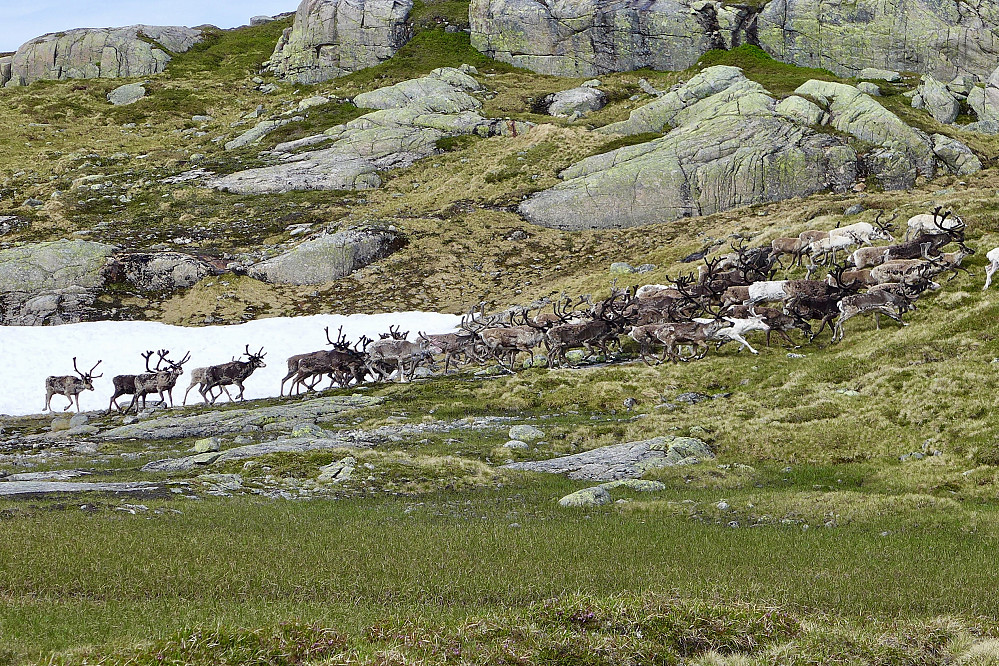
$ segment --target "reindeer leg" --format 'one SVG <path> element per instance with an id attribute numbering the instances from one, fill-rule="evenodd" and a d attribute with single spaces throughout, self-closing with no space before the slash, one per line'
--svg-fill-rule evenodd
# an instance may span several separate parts
<path id="1" fill-rule="evenodd" d="M 880 330 L 880 312 L 876 311 L 874 312 L 876 324 L 876 330 Z"/>

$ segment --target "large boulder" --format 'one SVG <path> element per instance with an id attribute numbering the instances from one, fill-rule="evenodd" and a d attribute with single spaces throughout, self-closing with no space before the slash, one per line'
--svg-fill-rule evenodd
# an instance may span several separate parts
<path id="1" fill-rule="evenodd" d="M 270 67 L 278 76 L 294 82 L 311 84 L 321 82 L 375 65 L 389 58 L 408 41 L 411 32 L 406 22 L 413 5 L 412 0 L 303 0 L 297 10 L 293 26 L 285 30 L 270 59 Z"/>
<path id="2" fill-rule="evenodd" d="M 606 446 L 581 453 L 547 460 L 509 463 L 504 468 L 566 475 L 569 479 L 610 481 L 639 478 L 650 470 L 664 467 L 691 464 L 716 457 L 710 448 L 701 440 L 687 437 L 663 436 L 651 439 Z M 605 488 L 614 486 L 602 484 Z"/>
<path id="3" fill-rule="evenodd" d="M 566 76 L 590 76 L 603 73 L 648 68 L 659 70 L 682 70 L 693 65 L 702 54 L 713 48 L 725 48 L 746 41 L 746 35 L 754 29 L 757 9 L 744 6 L 731 6 L 718 2 L 690 2 L 682 0 L 557 0 L 550 2 L 539 0 L 472 0 L 469 12 L 472 46 L 491 57 L 542 73 Z"/>
<path id="4" fill-rule="evenodd" d="M 377 188 L 381 185 L 380 170 L 410 166 L 417 160 L 439 152 L 436 144 L 442 138 L 460 135 L 492 136 L 517 134 L 528 130 L 531 125 L 521 122 L 485 118 L 476 112 L 482 103 L 468 93 L 479 89 L 481 85 L 465 72 L 454 68 L 441 68 L 426 76 L 356 96 L 354 102 L 358 107 L 379 109 L 346 123 L 329 129 L 323 134 L 277 146 L 274 152 L 282 161 L 275 165 L 251 169 L 213 179 L 210 184 L 214 188 L 241 193 L 277 193 L 295 190 L 351 190 Z M 321 149 L 298 153 L 294 150 L 319 143 L 331 144 Z"/>
<path id="5" fill-rule="evenodd" d="M 999 7 L 992 1 L 972 5 L 954 0 L 900 0 L 896 3 L 877 0 L 859 0 L 849 3 L 833 3 L 820 0 L 773 0 L 763 7 L 756 25 L 759 44 L 777 59 L 801 66 L 826 68 L 840 75 L 874 78 L 865 68 L 916 72 L 931 75 L 939 80 L 949 81 L 959 74 L 982 74 L 994 68 L 999 45 Z"/>
<path id="6" fill-rule="evenodd" d="M 104 284 L 104 271 L 108 261 L 115 248 L 109 245 L 79 240 L 62 240 L 51 242 L 32 244 L 0 251 L 0 325 L 33 325 L 75 323 L 84 318 L 94 301 L 96 292 Z"/>
<path id="7" fill-rule="evenodd" d="M 944 124 L 951 124 L 956 120 L 960 110 L 959 101 L 955 98 L 946 85 L 928 75 L 924 75 L 912 99 L 911 104 L 914 108 L 923 108 L 937 121 Z"/>
<path id="8" fill-rule="evenodd" d="M 0 61 L 0 82 L 9 87 L 26 85 L 41 79 L 108 78 L 147 76 L 162 72 L 171 58 L 170 53 L 181 53 L 190 49 L 201 37 L 202 31 L 188 27 L 135 25 L 121 28 L 85 28 L 43 35 L 23 44 L 10 59 L 8 72 L 7 66 Z"/>
<path id="9" fill-rule="evenodd" d="M 107 98 L 110 103 L 115 106 L 120 106 L 129 105 L 134 103 L 145 97 L 147 91 L 143 85 L 139 83 L 133 83 L 120 86 L 108 93 Z"/>
<path id="10" fill-rule="evenodd" d="M 607 132 L 635 134 L 677 126 L 662 138 L 587 158 L 560 173 L 563 182 L 548 190 L 534 194 L 520 205 L 520 213 L 533 224 L 566 229 L 628 227 L 708 214 L 747 204 L 804 196 L 827 189 L 843 191 L 857 180 L 858 156 L 843 138 L 814 130 L 775 113 L 776 102 L 759 84 L 747 80 L 736 68 L 711 68 L 671 93 L 634 112 L 629 120 L 606 127 Z"/>
<path id="11" fill-rule="evenodd" d="M 604 107 L 607 103 L 607 95 L 594 87 L 581 86 L 548 95 L 541 100 L 538 110 L 555 117 L 579 118 Z"/>
<path id="12" fill-rule="evenodd" d="M 170 292 L 188 288 L 214 272 L 206 262 L 190 255 L 174 252 L 160 252 L 158 253 L 130 253 L 117 255 L 108 264 L 105 273 L 109 282 L 126 282 L 138 290 L 149 292 Z"/>
<path id="13" fill-rule="evenodd" d="M 802 66 L 827 68 L 842 76 L 856 76 L 865 69 L 914 71 L 948 81 L 958 74 L 981 74 L 995 67 L 995 55 L 999 50 L 999 10 L 993 1 L 971 5 L 953 0 L 903 0 L 893 3 L 865 0 L 849 3 L 832 3 L 819 0 L 772 0 L 767 3 L 729 3 L 710 0 L 472 0 L 470 8 L 471 45 L 490 56 L 541 73 L 569 76 L 584 76 L 646 67 L 659 70 L 682 70 L 692 65 L 709 49 L 729 48 L 746 43 L 759 45 L 778 60 Z"/>
<path id="14" fill-rule="evenodd" d="M 795 89 L 795 94 L 813 100 L 830 115 L 829 124 L 836 129 L 869 143 L 882 147 L 868 154 L 865 158 L 868 173 L 878 178 L 885 189 L 907 189 L 913 186 L 918 176 L 933 177 L 935 164 L 932 142 L 926 134 L 908 125 L 870 96 L 847 84 L 815 80 L 810 80 Z"/>
<path id="15" fill-rule="evenodd" d="M 250 276 L 272 283 L 300 285 L 322 284 L 345 276 L 398 250 L 406 242 L 399 233 L 385 229 L 367 229 L 342 231 L 310 240 L 279 256 L 252 266 L 249 271 Z"/>
<path id="16" fill-rule="evenodd" d="M 958 140 L 939 134 L 932 135 L 934 153 L 948 171 L 957 175 L 967 175 L 975 173 L 981 170 L 982 164 L 980 160 L 968 146 Z"/>

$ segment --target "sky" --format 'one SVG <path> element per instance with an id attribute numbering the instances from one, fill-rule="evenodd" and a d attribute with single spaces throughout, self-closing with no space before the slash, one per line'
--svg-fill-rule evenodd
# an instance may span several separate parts
<path id="1" fill-rule="evenodd" d="M 247 24 L 251 16 L 276 14 L 295 11 L 298 0 L 224 0 L 220 1 L 188 0 L 149 1 L 145 0 L 102 0 L 98 2 L 91 0 L 0 0 L 0 52 L 14 51 L 23 43 L 42 34 L 83 27 L 116 27 L 142 23 L 152 25 L 176 25 L 193 26 L 211 23 L 223 29 Z"/>

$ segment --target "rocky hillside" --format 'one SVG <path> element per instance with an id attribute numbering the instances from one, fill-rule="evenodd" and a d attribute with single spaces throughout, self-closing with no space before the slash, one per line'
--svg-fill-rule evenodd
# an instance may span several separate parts
<path id="1" fill-rule="evenodd" d="M 925 211 L 928 193 L 962 182 L 946 199 L 988 229 L 992 215 L 979 196 L 991 176 L 977 176 L 999 153 L 999 77 L 992 76 L 990 12 L 950 6 L 871 8 L 837 19 L 837 38 L 804 26 L 811 6 L 697 4 L 533 6 L 529 3 L 418 3 L 308 1 L 291 14 L 234 30 L 137 27 L 51 34 L 31 41 L 5 60 L 0 120 L 6 159 L 0 174 L 0 322 L 42 324 L 106 318 L 150 319 L 189 324 L 240 321 L 266 315 L 413 308 L 460 312 L 483 300 L 501 306 L 544 296 L 554 289 L 605 289 L 608 266 L 618 260 L 666 267 L 734 232 L 765 235 L 803 218 L 886 201 L 903 214 Z M 960 43 L 908 40 L 921 50 L 897 54 L 890 50 L 900 15 L 919 18 L 919 29 Z M 778 10 L 785 24 L 796 39 L 782 47 L 770 37 Z M 624 229 L 654 224 L 666 243 Z M 521 38 L 533 51 L 495 40 Z"/>

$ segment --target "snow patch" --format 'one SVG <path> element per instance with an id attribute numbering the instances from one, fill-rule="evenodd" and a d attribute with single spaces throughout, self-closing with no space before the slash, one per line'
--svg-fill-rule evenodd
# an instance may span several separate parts
<path id="1" fill-rule="evenodd" d="M 328 325 L 333 338 L 341 325 L 348 340 L 355 341 L 363 335 L 376 339 L 391 326 L 398 325 L 414 341 L 419 331 L 428 334 L 450 332 L 457 328 L 461 317 L 439 313 L 403 312 L 372 315 L 319 315 L 303 317 L 261 319 L 237 325 L 198 327 L 182 327 L 153 322 L 90 322 L 49 327 L 0 327 L 0 414 L 17 415 L 39 413 L 44 405 L 46 376 L 73 375 L 72 357 L 76 356 L 79 368 L 86 372 L 100 359 L 104 360 L 95 372 L 104 376 L 94 381 L 95 391 L 81 393 L 81 408 L 85 411 L 106 409 L 113 391 L 112 379 L 114 375 L 144 373 L 144 361 L 139 354 L 150 349 L 169 349 L 175 361 L 190 351 L 191 357 L 174 391 L 175 404 L 179 404 L 190 381 L 190 369 L 226 362 L 243 353 L 246 344 L 253 352 L 264 347 L 266 367 L 257 370 L 245 383 L 247 399 L 278 396 L 281 378 L 287 373 L 286 359 L 292 355 L 328 348 L 323 331 Z M 65 406 L 66 398 L 54 395 L 51 405 L 57 413 Z M 196 390 L 192 390 L 188 403 L 201 400 Z"/>

